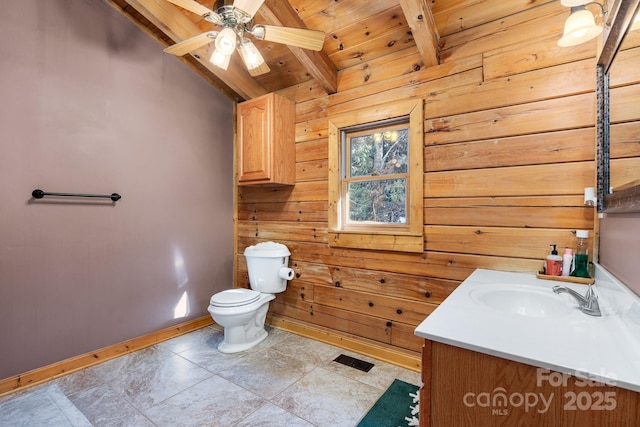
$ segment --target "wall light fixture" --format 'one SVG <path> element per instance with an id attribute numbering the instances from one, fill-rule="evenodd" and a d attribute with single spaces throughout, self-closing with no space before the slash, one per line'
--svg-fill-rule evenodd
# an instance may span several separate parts
<path id="1" fill-rule="evenodd" d="M 565 22 L 563 35 L 557 42 L 558 46 L 565 47 L 574 46 L 590 40 L 601 34 L 603 30 L 602 26 L 596 24 L 594 16 L 591 11 L 587 9 L 587 6 L 594 5 L 600 7 L 603 18 L 606 13 L 602 4 L 588 0 L 561 0 L 561 5 L 572 8 L 570 14 Z"/>
<path id="2" fill-rule="evenodd" d="M 629 30 L 630 31 L 634 31 L 640 29 L 640 12 L 636 12 L 636 14 Z"/>

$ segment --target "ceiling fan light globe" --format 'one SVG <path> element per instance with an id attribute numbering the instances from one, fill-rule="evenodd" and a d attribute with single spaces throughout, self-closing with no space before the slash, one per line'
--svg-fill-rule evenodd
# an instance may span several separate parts
<path id="1" fill-rule="evenodd" d="M 240 47 L 242 54 L 242 58 L 244 61 L 247 69 L 251 70 L 256 68 L 263 64 L 264 60 L 262 56 L 254 44 L 250 41 L 247 40 L 242 43 Z"/>
<path id="2" fill-rule="evenodd" d="M 216 50 L 226 55 L 231 55 L 234 51 L 236 47 L 237 43 L 237 38 L 236 34 L 233 29 L 227 27 L 220 31 L 220 32 L 216 38 L 215 43 Z"/>
<path id="3" fill-rule="evenodd" d="M 216 48 L 211 56 L 209 61 L 214 65 L 225 70 L 227 70 L 228 66 L 230 62 L 230 55 L 225 54 L 217 49 Z"/>

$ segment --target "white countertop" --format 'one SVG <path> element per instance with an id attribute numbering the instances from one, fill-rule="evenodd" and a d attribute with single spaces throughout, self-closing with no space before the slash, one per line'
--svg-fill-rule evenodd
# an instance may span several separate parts
<path id="1" fill-rule="evenodd" d="M 640 392 L 640 298 L 618 281 L 600 266 L 596 264 L 596 283 L 594 287 L 603 315 L 599 317 L 590 316 L 580 311 L 576 300 L 568 294 L 554 294 L 551 287 L 558 285 L 569 287 L 583 295 L 588 288 L 584 285 L 539 279 L 533 274 L 477 269 L 432 313 L 416 328 L 415 334 L 423 338 L 535 366 L 594 380 Z M 487 290 L 522 286 L 543 298 L 557 298 L 568 305 L 566 309 L 560 303 L 556 314 L 548 315 L 542 312 L 518 312 L 489 307 L 477 297 Z"/>

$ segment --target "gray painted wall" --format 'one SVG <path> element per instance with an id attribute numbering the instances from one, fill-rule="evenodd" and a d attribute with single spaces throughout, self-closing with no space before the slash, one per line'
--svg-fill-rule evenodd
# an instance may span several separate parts
<path id="1" fill-rule="evenodd" d="M 97 0 L 23 0 L 3 2 L 0 14 L 0 298 L 0 375 L 1 379 L 208 314 L 206 310 L 211 294 L 233 285 L 233 103 L 172 56 L 162 53 L 162 47 L 105 3 Z M 109 194 L 116 191 L 124 197 L 116 205 L 54 199 L 32 200 L 31 191 L 37 187 L 47 191 Z"/>

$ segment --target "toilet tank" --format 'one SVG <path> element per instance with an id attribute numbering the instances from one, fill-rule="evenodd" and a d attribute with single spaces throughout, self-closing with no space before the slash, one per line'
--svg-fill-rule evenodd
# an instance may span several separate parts
<path id="1" fill-rule="evenodd" d="M 277 293 L 282 292 L 286 289 L 287 281 L 292 279 L 294 274 L 293 270 L 288 267 L 290 252 L 285 245 L 273 242 L 264 242 L 245 248 L 244 255 L 246 259 L 249 278 L 251 288 L 262 293 Z"/>

